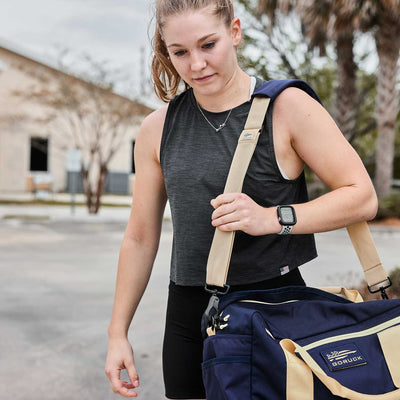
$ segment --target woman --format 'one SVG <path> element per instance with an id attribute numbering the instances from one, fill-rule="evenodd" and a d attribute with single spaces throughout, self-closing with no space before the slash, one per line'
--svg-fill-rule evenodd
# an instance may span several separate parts
<path id="1" fill-rule="evenodd" d="M 241 21 L 234 16 L 231 0 L 157 0 L 156 29 L 154 43 L 153 76 L 158 97 L 170 104 L 149 115 L 143 122 L 137 139 L 135 152 L 136 176 L 131 214 L 121 248 L 113 313 L 109 327 L 109 344 L 106 372 L 114 392 L 126 397 L 136 397 L 139 380 L 127 334 L 130 323 L 148 282 L 158 246 L 163 213 L 167 198 L 170 202 L 174 227 L 174 236 L 168 304 L 163 353 L 163 368 L 167 399 L 204 399 L 205 394 L 201 376 L 202 341 L 200 329 L 200 319 L 210 296 L 203 290 L 207 257 L 215 227 L 225 231 L 237 231 L 228 281 L 233 290 L 263 288 L 305 284 L 297 267 L 317 256 L 312 233 L 331 230 L 374 217 L 378 205 L 374 189 L 361 161 L 322 106 L 299 88 L 288 88 L 279 95 L 269 113 L 246 177 L 242 193 L 221 194 L 234 150 L 251 104 L 251 94 L 263 81 L 249 76 L 238 66 L 236 50 L 241 40 Z M 303 170 L 306 162 L 329 188 L 331 192 L 308 202 Z M 281 226 L 277 216 L 277 205 L 291 204 L 298 222 L 287 230 Z M 120 380 L 120 369 L 127 369 L 130 383 Z M 175 98 L 180 83 L 185 83 L 186 90 Z"/>

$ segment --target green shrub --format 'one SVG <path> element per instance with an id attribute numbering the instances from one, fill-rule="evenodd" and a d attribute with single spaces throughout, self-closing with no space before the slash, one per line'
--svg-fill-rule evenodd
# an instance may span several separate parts
<path id="1" fill-rule="evenodd" d="M 389 275 L 392 281 L 392 286 L 389 290 L 391 295 L 396 298 L 400 298 L 400 267 L 397 267 L 391 271 Z"/>
<path id="2" fill-rule="evenodd" d="M 379 205 L 377 214 L 376 219 L 382 219 L 394 217 L 395 218 L 400 218 L 400 192 L 392 192 L 390 196 L 387 198 L 379 200 Z"/>

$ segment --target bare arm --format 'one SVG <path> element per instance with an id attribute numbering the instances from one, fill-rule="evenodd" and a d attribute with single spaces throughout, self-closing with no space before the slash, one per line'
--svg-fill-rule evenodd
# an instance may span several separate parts
<path id="1" fill-rule="evenodd" d="M 290 134 L 291 146 L 300 159 L 304 161 L 329 188 L 330 192 L 310 202 L 295 206 L 300 224 L 294 228 L 293 233 L 305 233 L 326 231 L 346 226 L 359 221 L 372 219 L 376 215 L 377 205 L 376 194 L 369 176 L 356 152 L 344 137 L 326 110 L 300 89 L 294 89 L 285 93 L 280 107 L 285 106 L 287 115 L 290 109 L 291 118 L 287 118 L 287 128 Z"/>
<path id="2" fill-rule="evenodd" d="M 106 364 L 106 373 L 115 392 L 127 397 L 137 397 L 136 392 L 128 390 L 139 386 L 139 379 L 134 364 L 132 350 L 127 340 L 127 334 L 132 319 L 148 283 L 156 254 L 158 249 L 163 213 L 167 199 L 159 159 L 159 150 L 162 128 L 165 116 L 165 108 L 148 116 L 142 124 L 135 146 L 135 161 L 136 167 L 135 184 L 131 212 L 127 227 L 121 247 L 119 259 L 114 304 L 108 331 L 109 335 L 109 349 Z M 131 383 L 120 381 L 120 371 L 126 367 Z"/>
<path id="3" fill-rule="evenodd" d="M 346 226 L 359 221 L 373 219 L 377 208 L 377 198 L 371 181 L 358 155 L 343 136 L 330 116 L 322 106 L 301 90 L 294 88 L 289 88 L 278 97 L 275 103 L 273 119 L 274 127 L 274 145 L 277 159 L 290 178 L 297 177 L 306 163 L 329 188 L 330 192 L 310 202 L 294 205 L 298 221 L 292 232 L 299 234 L 327 231 Z M 228 194 L 219 196 L 211 202 L 215 210 L 213 214 L 213 225 L 222 230 L 242 230 L 250 234 L 259 235 L 279 232 L 281 228 L 277 220 L 276 207 L 264 208 L 259 206 L 244 194 Z"/>

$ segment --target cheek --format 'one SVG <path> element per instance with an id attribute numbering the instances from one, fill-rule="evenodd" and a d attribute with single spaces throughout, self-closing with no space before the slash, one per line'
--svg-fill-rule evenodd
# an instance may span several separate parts
<path id="1" fill-rule="evenodd" d="M 216 59 L 215 57 L 216 63 L 217 61 L 219 65 L 222 65 L 229 69 L 230 67 L 235 65 L 236 61 L 236 54 L 235 50 L 230 47 L 226 47 L 221 51 L 216 54 Z"/>
<path id="2" fill-rule="evenodd" d="M 172 63 L 172 64 L 177 72 L 181 75 L 181 73 L 184 73 L 185 69 L 185 64 L 182 60 L 174 58 L 170 58 Z"/>

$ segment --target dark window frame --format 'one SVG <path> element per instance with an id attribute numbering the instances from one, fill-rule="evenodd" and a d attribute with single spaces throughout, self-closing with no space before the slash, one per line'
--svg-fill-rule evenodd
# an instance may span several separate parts
<path id="1" fill-rule="evenodd" d="M 37 137 L 34 136 L 30 138 L 30 151 L 29 170 L 32 172 L 49 172 L 49 138 Z"/>

